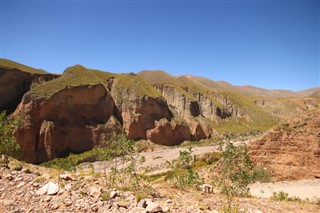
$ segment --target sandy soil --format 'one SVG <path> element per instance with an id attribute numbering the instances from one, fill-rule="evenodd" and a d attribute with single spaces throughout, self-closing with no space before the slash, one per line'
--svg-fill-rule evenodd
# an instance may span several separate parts
<path id="1" fill-rule="evenodd" d="M 273 193 L 274 192 L 278 192 L 282 191 L 287 193 L 291 197 L 296 197 L 302 199 L 307 199 L 312 200 L 316 198 L 316 197 L 320 199 L 320 179 L 314 179 L 312 180 L 287 181 L 270 183 L 256 183 L 251 185 L 250 188 L 251 194 L 255 196 L 260 197 L 267 198 L 272 197 Z"/>

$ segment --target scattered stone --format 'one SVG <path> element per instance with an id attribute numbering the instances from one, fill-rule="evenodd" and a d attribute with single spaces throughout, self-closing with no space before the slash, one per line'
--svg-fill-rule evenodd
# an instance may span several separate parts
<path id="1" fill-rule="evenodd" d="M 73 181 L 75 180 L 71 175 L 67 174 L 60 174 L 59 178 L 60 176 L 60 180 L 61 179 L 68 181 L 70 180 Z"/>
<path id="2" fill-rule="evenodd" d="M 21 171 L 27 174 L 31 174 L 33 172 L 27 168 L 23 168 Z"/>
<path id="3" fill-rule="evenodd" d="M 110 195 L 110 199 L 112 199 L 116 198 L 118 194 L 117 191 L 111 191 Z"/>
<path id="4" fill-rule="evenodd" d="M 53 195 L 57 194 L 59 190 L 59 186 L 57 184 L 50 182 L 48 183 L 36 191 L 37 196 L 38 195 L 43 195 L 47 194 L 49 195 Z"/>
<path id="5" fill-rule="evenodd" d="M 59 195 L 60 195 L 64 193 L 66 191 L 64 189 L 60 188 L 58 193 L 56 194 Z"/>
<path id="6" fill-rule="evenodd" d="M 57 184 L 50 182 L 48 184 L 48 189 L 47 194 L 50 195 L 55 195 L 59 192 L 60 188 L 59 188 L 58 184 Z"/>
<path id="7" fill-rule="evenodd" d="M 6 176 L 5 174 L 5 178 L 11 181 L 12 179 L 13 181 L 13 176 L 11 174 L 7 174 Z"/>
<path id="8" fill-rule="evenodd" d="M 199 187 L 203 190 L 201 191 L 204 191 L 206 193 L 213 193 L 213 186 L 209 184 L 204 184 Z"/>
<path id="9" fill-rule="evenodd" d="M 26 184 L 25 182 L 21 182 L 15 187 L 20 188 Z"/>
<path id="10" fill-rule="evenodd" d="M 147 213 L 146 209 L 141 207 L 135 207 L 129 212 L 132 213 Z"/>
<path id="11" fill-rule="evenodd" d="M 32 186 L 34 187 L 38 187 L 39 185 L 39 183 L 33 183 Z"/>
<path id="12" fill-rule="evenodd" d="M 89 195 L 94 198 L 99 198 L 101 194 L 101 193 L 100 189 L 99 189 L 95 187 L 91 187 L 90 190 L 90 191 Z"/>
<path id="13" fill-rule="evenodd" d="M 174 202 L 170 199 L 167 199 L 166 202 L 167 203 L 171 203 Z"/>
<path id="14" fill-rule="evenodd" d="M 73 204 L 72 200 L 68 199 L 67 198 L 64 202 L 65 206 L 68 207 L 72 205 Z"/>
<path id="15" fill-rule="evenodd" d="M 153 213 L 162 212 L 163 212 L 162 208 L 160 207 L 158 203 L 152 202 L 147 202 L 147 206 L 146 208 L 147 212 Z"/>
<path id="16" fill-rule="evenodd" d="M 60 205 L 59 207 L 59 204 L 55 203 L 57 204 L 55 204 L 52 206 L 52 210 L 56 210 L 59 209 Z"/>
<path id="17" fill-rule="evenodd" d="M 8 206 L 12 205 L 15 201 L 13 200 L 4 200 L 3 203 L 4 206 Z"/>
<path id="18" fill-rule="evenodd" d="M 66 184 L 68 185 L 65 185 L 64 189 L 68 191 L 72 189 L 72 185 L 70 184 Z"/>
<path id="19" fill-rule="evenodd" d="M 48 184 L 47 184 L 43 186 L 36 191 L 36 195 L 43 195 L 47 194 L 48 190 Z"/>
<path id="20" fill-rule="evenodd" d="M 137 207 L 146 208 L 147 207 L 147 203 L 146 200 L 142 199 L 141 199 L 137 205 Z"/>
<path id="21" fill-rule="evenodd" d="M 52 197 L 48 196 L 43 199 L 45 200 L 43 201 L 48 202 L 52 200 Z"/>
<path id="22" fill-rule="evenodd" d="M 168 206 L 164 206 L 162 209 L 163 212 L 169 212 L 170 208 Z"/>
<path id="23" fill-rule="evenodd" d="M 115 204 L 120 208 L 122 207 L 123 208 L 127 209 L 129 205 L 127 202 L 123 201 L 120 201 Z"/>

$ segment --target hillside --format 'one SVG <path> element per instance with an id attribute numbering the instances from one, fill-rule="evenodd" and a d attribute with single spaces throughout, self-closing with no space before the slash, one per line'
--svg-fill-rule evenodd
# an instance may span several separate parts
<path id="1" fill-rule="evenodd" d="M 24 65 L 18 65 L 24 71 L 2 68 L 2 72 L 18 79 L 29 79 L 28 87 L 20 92 L 10 110 L 15 116 L 22 115 L 22 122 L 15 134 L 16 139 L 22 147 L 22 158 L 28 162 L 41 162 L 72 153 L 78 153 L 92 149 L 100 144 L 102 138 L 108 139 L 115 133 L 125 132 L 128 138 L 135 140 L 149 140 L 157 144 L 170 145 L 177 145 L 187 141 L 197 141 L 214 137 L 232 137 L 256 135 L 269 129 L 280 121 L 279 117 L 289 116 L 316 104 L 319 99 L 312 98 L 304 99 L 278 99 L 273 97 L 244 95 L 230 88 L 235 88 L 226 82 L 214 82 L 205 78 L 189 76 L 172 76 L 162 71 L 144 71 L 137 74 L 117 74 L 88 68 L 78 65 L 67 68 L 62 75 L 42 74 L 30 74 L 30 70 L 38 70 Z M 11 84 L 2 83 L 2 91 L 10 98 Z M 0 81 L 7 81 L 3 74 L 0 77 Z M 17 80 L 17 86 L 24 84 Z M 8 109 L 5 103 L 2 109 Z M 21 77 L 21 72 L 28 76 Z M 13 67 L 16 63 L 10 62 Z"/>
<path id="2" fill-rule="evenodd" d="M 21 64 L 17 62 L 12 61 L 7 59 L 0 58 L 0 69 L 17 69 L 28 73 L 35 74 L 46 74 L 47 72 L 41 69 L 38 69 Z"/>
<path id="3" fill-rule="evenodd" d="M 216 81 L 206 78 L 198 76 L 192 76 L 188 75 L 184 76 L 173 76 L 163 71 L 160 72 L 148 70 L 137 73 L 144 79 L 153 84 L 162 83 L 181 83 L 176 79 L 183 78 L 188 78 L 202 85 L 203 86 L 218 90 L 240 93 L 247 96 L 260 96 L 264 97 L 283 98 L 307 97 L 311 95 L 320 89 L 319 87 L 309 89 L 297 92 L 295 92 L 288 90 L 270 90 L 249 85 L 243 86 L 236 86 L 224 81 Z"/>
<path id="4" fill-rule="evenodd" d="M 250 144 L 248 147 L 250 151 L 252 160 L 259 166 L 266 168 L 273 177 L 277 180 L 288 180 L 311 179 L 320 177 L 320 110 L 319 106 L 315 106 L 314 108 L 304 111 L 295 117 L 284 121 L 272 130 L 269 131 L 259 139 Z"/>
<path id="5" fill-rule="evenodd" d="M 314 97 L 312 96 L 320 97 L 315 94 L 319 94 L 320 92 L 320 87 L 314 87 L 316 88 L 312 88 L 304 90 L 297 92 L 298 93 L 300 97 L 307 97 L 311 96 Z"/>

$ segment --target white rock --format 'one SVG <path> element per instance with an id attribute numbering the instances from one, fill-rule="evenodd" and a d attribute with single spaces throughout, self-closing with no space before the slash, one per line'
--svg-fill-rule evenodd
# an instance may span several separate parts
<path id="1" fill-rule="evenodd" d="M 38 195 L 43 195 L 47 194 L 49 195 L 53 195 L 57 194 L 59 190 L 59 186 L 57 184 L 50 182 L 48 183 L 36 191 L 37 196 Z"/>
<path id="2" fill-rule="evenodd" d="M 48 190 L 47 194 L 50 195 L 55 195 L 59 192 L 60 188 L 59 188 L 58 184 L 57 184 L 50 182 L 48 184 Z"/>

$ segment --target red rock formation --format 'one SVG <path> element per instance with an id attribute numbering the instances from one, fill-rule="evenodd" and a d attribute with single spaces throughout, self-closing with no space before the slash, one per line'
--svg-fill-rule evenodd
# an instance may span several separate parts
<path id="1" fill-rule="evenodd" d="M 316 178 L 320 178 L 320 108 L 319 107 L 307 111 L 290 121 L 279 126 L 272 131 L 267 132 L 263 137 L 247 146 L 248 147 L 252 159 L 255 164 L 266 168 L 276 180 L 292 180 Z"/>
<path id="2" fill-rule="evenodd" d="M 191 136 L 189 128 L 186 124 L 177 124 L 173 119 L 170 123 L 167 119 L 161 119 L 160 121 L 156 121 L 155 128 L 147 131 L 147 138 L 155 143 L 165 145 L 176 145 L 180 144 L 184 141 L 189 140 L 191 140 Z"/>
<path id="3" fill-rule="evenodd" d="M 15 113 L 16 115 L 20 114 L 24 117 L 22 125 L 15 131 L 15 136 L 22 149 L 22 159 L 33 163 L 46 161 L 58 156 L 62 156 L 69 152 L 81 152 L 92 149 L 99 141 L 102 133 L 109 133 L 115 131 L 121 131 L 121 125 L 113 119 L 115 105 L 111 96 L 103 85 L 99 84 L 94 86 L 82 86 L 67 88 L 56 93 L 49 98 L 36 98 L 32 97 L 27 93 Z"/>
<path id="4" fill-rule="evenodd" d="M 7 69 L 1 68 L 0 71 L 0 110 L 5 109 L 10 112 L 13 112 L 17 106 L 20 102 L 24 93 L 30 90 L 30 87 L 35 84 L 38 84 L 45 81 L 51 80 L 58 77 L 58 75 L 48 74 L 34 74 L 22 71 L 18 69 Z"/>

